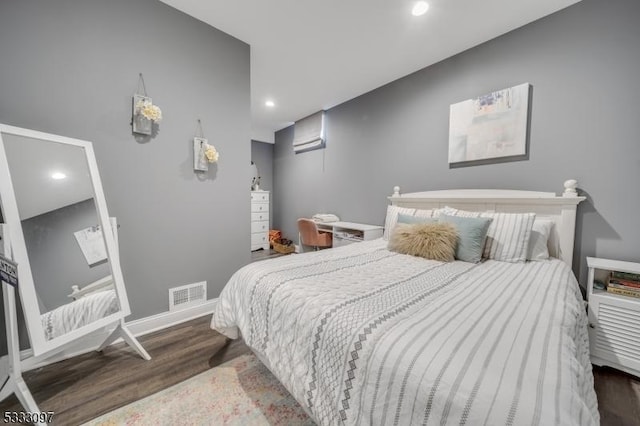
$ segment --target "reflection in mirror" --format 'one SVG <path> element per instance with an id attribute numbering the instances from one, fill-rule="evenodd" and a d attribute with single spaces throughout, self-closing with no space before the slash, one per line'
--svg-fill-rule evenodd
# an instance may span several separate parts
<path id="1" fill-rule="evenodd" d="M 111 266 L 108 261 L 96 206 L 90 173 L 83 147 L 9 134 L 4 134 L 3 139 L 34 283 L 45 339 L 50 340 L 119 311 L 118 298 L 111 277 Z"/>

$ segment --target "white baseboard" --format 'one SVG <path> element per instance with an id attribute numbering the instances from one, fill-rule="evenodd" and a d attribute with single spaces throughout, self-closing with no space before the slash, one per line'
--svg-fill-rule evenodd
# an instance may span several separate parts
<path id="1" fill-rule="evenodd" d="M 212 313 L 216 304 L 218 299 L 208 300 L 202 304 L 179 310 L 169 311 L 125 323 L 133 335 L 138 337 L 176 325 Z M 32 349 L 21 350 L 21 355 L 23 371 L 26 371 L 38 368 L 95 350 L 101 345 L 110 334 L 112 329 L 103 329 L 82 338 L 78 340 L 77 344 L 73 345 L 62 351 L 51 355 L 43 359 L 34 359 Z M 121 343 L 123 339 L 118 339 L 112 344 Z M 153 353 L 149 354 L 153 357 Z"/>
<path id="2" fill-rule="evenodd" d="M 180 310 L 169 311 L 132 321 L 126 323 L 130 331 L 137 337 L 142 336 L 160 330 L 209 314 L 213 313 L 214 308 L 218 300 L 217 298 L 208 300 L 204 303 Z"/>

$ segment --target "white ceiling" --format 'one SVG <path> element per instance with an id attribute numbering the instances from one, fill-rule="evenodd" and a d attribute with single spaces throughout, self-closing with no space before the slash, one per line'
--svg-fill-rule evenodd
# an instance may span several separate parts
<path id="1" fill-rule="evenodd" d="M 8 163 L 17 203 L 20 219 L 23 220 L 73 204 L 93 197 L 93 188 L 90 176 L 85 152 L 82 147 L 38 139 L 29 138 L 10 134 L 2 134 Z M 66 178 L 58 180 L 52 179 L 51 175 L 56 172 L 65 174 Z"/>
<path id="2" fill-rule="evenodd" d="M 568 6 L 580 0 L 428 0 L 431 9 L 422 17 L 414 17 L 410 12 L 416 0 L 252 0 L 234 1 L 212 0 L 161 0 L 166 3 L 251 45 L 251 89 L 252 139 L 273 143 L 273 132 L 321 109 L 327 109 Z M 276 105 L 273 109 L 265 106 L 266 99 L 273 99 Z"/>

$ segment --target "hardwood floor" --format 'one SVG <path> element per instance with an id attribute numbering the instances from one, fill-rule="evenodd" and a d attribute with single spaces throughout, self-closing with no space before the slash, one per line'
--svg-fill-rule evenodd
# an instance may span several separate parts
<path id="1" fill-rule="evenodd" d="M 251 261 L 253 262 L 262 260 L 271 259 L 276 257 L 280 257 L 286 255 L 290 255 L 277 252 L 273 249 L 265 250 L 259 249 L 261 250 L 252 251 L 251 254 Z"/>
<path id="2" fill-rule="evenodd" d="M 152 357 L 152 361 L 144 361 L 122 344 L 111 346 L 102 353 L 93 352 L 25 373 L 24 377 L 42 411 L 55 411 L 54 425 L 77 425 L 173 385 L 249 351 L 242 341 L 229 341 L 209 327 L 209 315 L 143 337 L 139 339 Z M 640 426 L 640 379 L 611 369 L 594 367 L 595 390 L 598 396 L 602 426 Z M 13 395 L 0 404 L 1 411 L 22 411 L 21 406 Z"/>
<path id="3" fill-rule="evenodd" d="M 140 338 L 142 344 L 152 357 L 152 361 L 145 361 L 123 344 L 110 346 L 102 353 L 92 352 L 25 373 L 24 377 L 41 411 L 54 411 L 54 425 L 76 425 L 81 424 L 100 415 L 171 386 L 236 357 L 250 351 L 241 340 L 230 341 L 209 328 L 210 315 L 202 317 Z M 0 404 L 1 411 L 23 411 L 16 397 L 12 396 Z"/>
<path id="4" fill-rule="evenodd" d="M 640 379 L 611 368 L 594 366 L 594 382 L 596 393 L 597 393 L 602 426 L 640 426 Z"/>

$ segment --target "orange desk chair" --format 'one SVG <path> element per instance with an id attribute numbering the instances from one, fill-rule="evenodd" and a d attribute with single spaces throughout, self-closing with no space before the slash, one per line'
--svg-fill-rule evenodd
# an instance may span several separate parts
<path id="1" fill-rule="evenodd" d="M 300 250 L 303 251 L 303 246 L 313 246 L 316 251 L 320 249 L 332 247 L 332 234 L 329 232 L 320 232 L 314 220 L 303 218 L 297 219 L 299 234 Z"/>

